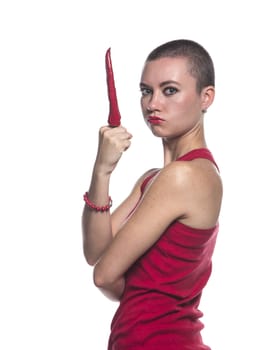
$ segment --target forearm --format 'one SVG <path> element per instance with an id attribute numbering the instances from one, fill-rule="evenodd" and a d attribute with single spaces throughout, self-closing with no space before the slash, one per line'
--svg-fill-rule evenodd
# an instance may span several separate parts
<path id="1" fill-rule="evenodd" d="M 109 210 L 104 212 L 98 212 L 92 209 L 85 205 L 83 212 L 82 219 L 83 246 L 85 258 L 89 264 L 94 265 L 100 257 L 112 240 L 111 216 Z M 102 206 L 108 203 L 109 199 L 109 188 L 110 174 L 103 173 L 96 167 L 94 167 L 92 178 L 88 194 L 89 199 L 98 206 Z"/>
<path id="2" fill-rule="evenodd" d="M 99 133 L 99 144 L 90 187 L 88 193 L 88 199 L 97 206 L 104 206 L 108 204 L 109 200 L 109 187 L 110 177 L 118 162 L 122 154 L 130 145 L 131 134 L 129 134 L 125 128 L 121 126 L 114 128 L 105 126 L 100 128 Z M 110 210 L 98 212 L 86 206 L 84 207 L 82 219 L 83 243 L 85 257 L 89 264 L 94 265 L 111 242 L 113 238 Z"/>

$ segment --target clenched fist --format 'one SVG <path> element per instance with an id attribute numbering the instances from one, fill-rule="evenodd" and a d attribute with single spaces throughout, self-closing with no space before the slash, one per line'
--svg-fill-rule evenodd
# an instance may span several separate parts
<path id="1" fill-rule="evenodd" d="M 122 126 L 120 126 L 113 128 L 106 126 L 102 126 L 99 131 L 99 138 L 98 151 L 95 165 L 105 173 L 111 173 L 116 166 L 123 152 L 127 150 L 130 147 L 132 135 Z"/>

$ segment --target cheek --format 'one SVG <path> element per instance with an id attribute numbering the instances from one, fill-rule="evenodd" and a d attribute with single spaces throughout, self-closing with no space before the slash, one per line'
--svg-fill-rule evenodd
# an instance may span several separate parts
<path id="1" fill-rule="evenodd" d="M 186 129 L 193 126 L 197 121 L 200 117 L 201 113 L 200 106 L 198 102 L 197 98 L 188 97 L 186 96 L 187 97 L 182 97 L 170 104 L 169 108 L 172 122 L 173 122 L 175 128 Z"/>
<path id="2" fill-rule="evenodd" d="M 195 95 L 194 97 L 193 94 L 187 94 L 179 97 L 180 98 L 175 101 L 175 110 L 176 110 L 180 113 L 185 114 L 185 113 L 189 115 L 190 113 L 192 114 L 196 114 L 197 111 L 200 110 L 200 102 L 199 98 Z"/>

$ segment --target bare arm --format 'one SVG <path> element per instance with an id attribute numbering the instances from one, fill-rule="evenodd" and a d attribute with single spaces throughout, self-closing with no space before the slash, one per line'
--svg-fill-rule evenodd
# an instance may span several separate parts
<path id="1" fill-rule="evenodd" d="M 98 150 L 92 174 L 91 184 L 88 193 L 89 199 L 98 206 L 102 206 L 107 204 L 109 199 L 109 189 L 110 177 L 118 162 L 122 154 L 130 145 L 131 134 L 123 127 L 112 128 L 105 126 L 100 128 L 99 135 L 99 141 Z M 83 246 L 85 258 L 90 265 L 94 265 L 113 238 L 111 220 L 111 215 L 109 211 L 105 212 L 97 212 L 85 206 L 83 211 L 82 220 Z"/>
<path id="2" fill-rule="evenodd" d="M 96 212 L 92 210 L 85 205 L 83 210 L 82 221 L 83 243 L 84 254 L 87 261 L 90 265 L 94 265 L 97 260 L 107 246 L 110 242 L 112 238 L 111 222 L 110 217 L 110 212 Z M 99 173 L 95 169 L 93 172 L 92 179 L 89 191 L 89 198 L 92 202 L 97 204 L 101 206 L 108 203 L 108 193 L 110 176 L 103 174 Z"/>
<path id="3" fill-rule="evenodd" d="M 201 160 L 186 164 L 177 162 L 162 170 L 149 187 L 145 193 L 142 200 L 134 213 L 120 230 L 112 242 L 99 260 L 94 269 L 94 280 L 96 285 L 101 289 L 106 291 L 106 295 L 109 296 L 109 292 L 114 293 L 114 287 L 121 279 L 130 266 L 156 242 L 169 224 L 175 220 L 179 220 L 188 225 L 199 228 L 211 228 L 216 224 L 218 217 L 221 199 L 221 185 L 218 174 L 212 165 L 207 161 Z M 204 208 L 206 208 L 206 218 L 204 218 Z M 204 167 L 205 171 L 200 168 Z M 198 163 L 202 163 L 202 167 Z"/>

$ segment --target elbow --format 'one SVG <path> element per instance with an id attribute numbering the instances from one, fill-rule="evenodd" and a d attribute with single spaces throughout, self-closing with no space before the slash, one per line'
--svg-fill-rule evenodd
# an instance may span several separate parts
<path id="1" fill-rule="evenodd" d="M 106 288 L 114 282 L 115 281 L 109 280 L 107 273 L 106 274 L 102 272 L 100 266 L 97 264 L 96 263 L 93 273 L 93 280 L 96 287 L 100 289 L 104 289 Z"/>
<path id="2" fill-rule="evenodd" d="M 103 294 L 111 300 L 114 301 L 119 301 L 124 291 L 125 285 L 125 281 L 123 277 L 115 279 L 110 275 L 110 277 L 107 272 L 97 263 L 95 266 L 93 276 L 94 283 L 97 288 L 101 290 Z"/>
<path id="3" fill-rule="evenodd" d="M 98 268 L 98 265 L 96 265 L 93 272 L 93 279 L 94 285 L 98 288 L 105 288 L 106 285 L 104 277 L 100 272 Z"/>

